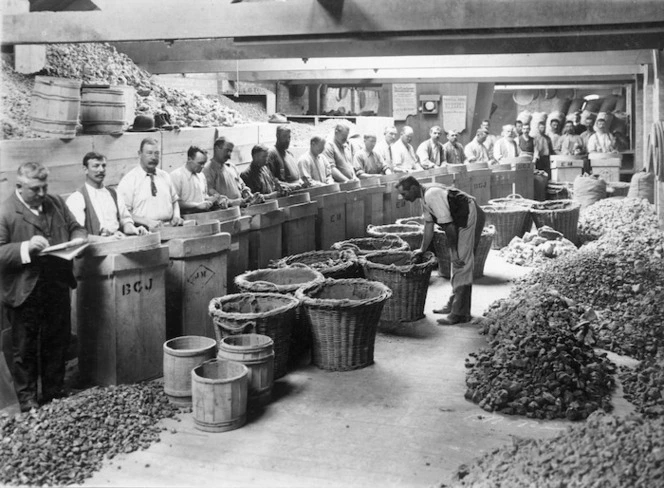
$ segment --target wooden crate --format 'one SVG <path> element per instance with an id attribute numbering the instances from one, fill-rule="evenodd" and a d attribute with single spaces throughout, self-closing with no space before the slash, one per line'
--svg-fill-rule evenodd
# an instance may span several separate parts
<path id="1" fill-rule="evenodd" d="M 249 238 L 249 270 L 267 268 L 271 262 L 282 258 L 282 234 L 283 230 L 282 225 L 284 221 L 284 214 L 282 210 L 277 208 L 277 209 L 258 214 L 251 215 Z"/>
<path id="2" fill-rule="evenodd" d="M 285 256 L 316 250 L 316 218 L 318 214 L 318 204 L 315 200 L 302 203 L 281 207 L 284 214 L 284 219 L 282 233 L 282 255 Z"/>
<path id="3" fill-rule="evenodd" d="M 471 192 L 470 193 L 476 200 L 479 205 L 486 205 L 490 199 L 491 171 L 490 169 L 476 169 L 478 170 L 469 171 L 468 174 L 470 181 Z"/>
<path id="4" fill-rule="evenodd" d="M 175 238 L 168 241 L 170 264 L 166 272 L 167 308 L 167 339 L 185 335 L 194 335 L 215 338 L 214 327 L 207 311 L 210 299 L 225 295 L 227 290 L 227 262 L 231 241 L 230 233 L 218 233 L 219 223 L 214 224 L 216 232 L 208 235 L 185 238 Z"/>
<path id="5" fill-rule="evenodd" d="M 528 199 L 534 199 L 534 163 L 530 162 L 518 162 L 513 164 L 513 168 L 515 173 L 515 189 L 516 193 Z"/>
<path id="6" fill-rule="evenodd" d="M 515 171 L 511 170 L 505 171 L 492 171 L 491 177 L 490 194 L 490 199 L 503 198 L 515 192 L 514 188 L 516 176 Z"/>
<path id="7" fill-rule="evenodd" d="M 364 188 L 364 224 L 362 234 L 363 238 L 366 234 L 366 229 L 368 225 L 384 225 L 384 215 L 383 196 L 385 192 L 384 188 L 381 186 L 372 186 Z"/>
<path id="8" fill-rule="evenodd" d="M 169 253 L 167 245 L 129 253 L 94 256 L 87 255 L 82 259 L 76 260 L 75 273 L 79 283 L 77 294 L 77 311 L 79 346 L 79 370 L 85 379 L 102 386 L 142 381 L 162 376 L 163 356 L 162 346 L 166 339 L 166 305 L 165 276 Z"/>
<path id="9" fill-rule="evenodd" d="M 327 250 L 336 242 L 341 241 L 346 239 L 346 192 L 337 192 L 324 195 L 315 196 L 318 204 L 318 213 L 316 223 L 316 248 L 319 250 Z"/>
<path id="10" fill-rule="evenodd" d="M 243 273 L 249 269 L 249 235 L 251 216 L 242 216 L 235 219 L 220 222 L 220 232 L 230 233 L 231 241 L 228 258 L 227 273 L 227 287 L 229 292 L 234 293 L 238 291 L 234 283 L 234 278 Z"/>

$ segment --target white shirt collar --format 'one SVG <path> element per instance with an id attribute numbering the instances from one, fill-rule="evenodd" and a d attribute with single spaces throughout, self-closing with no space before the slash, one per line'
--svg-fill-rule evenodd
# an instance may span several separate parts
<path id="1" fill-rule="evenodd" d="M 16 195 L 22 204 L 32 212 L 34 213 L 37 209 L 39 212 L 43 212 L 43 205 L 41 205 L 35 209 L 31 207 L 25 202 L 17 189 L 16 191 Z"/>

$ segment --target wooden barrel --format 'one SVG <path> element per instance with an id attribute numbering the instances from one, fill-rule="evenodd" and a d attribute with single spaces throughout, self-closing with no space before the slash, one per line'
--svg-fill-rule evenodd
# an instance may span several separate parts
<path id="1" fill-rule="evenodd" d="M 249 370 L 248 400 L 250 404 L 259 405 L 265 405 L 270 401 L 274 377 L 274 342 L 269 336 L 257 334 L 241 334 L 222 338 L 219 344 L 218 358 L 234 361 L 245 365 Z"/>
<path id="2" fill-rule="evenodd" d="M 215 357 L 216 341 L 210 338 L 199 336 L 181 336 L 165 342 L 163 346 L 164 354 L 163 360 L 164 378 L 164 391 L 172 403 L 180 405 L 190 405 L 192 401 L 191 384 L 191 372 L 194 368 Z"/>
<path id="3" fill-rule="evenodd" d="M 76 134 L 76 128 L 81 101 L 80 90 L 81 82 L 77 80 L 42 76 L 37 76 L 32 93 L 30 110 L 31 126 L 32 130 L 42 136 L 67 139 L 74 138 Z"/>
<path id="4" fill-rule="evenodd" d="M 123 132 L 125 125 L 127 107 L 125 93 L 123 89 L 115 87 L 110 88 L 96 87 L 84 87 L 81 92 L 81 123 L 85 133 L 98 134 L 106 134 L 116 132 Z"/>
<path id="5" fill-rule="evenodd" d="M 208 432 L 222 432 L 236 429 L 244 425 L 246 421 L 246 411 L 248 391 L 249 370 L 245 365 L 232 361 L 216 359 L 212 359 L 191 370 L 192 386 L 192 405 L 194 422 L 197 429 Z"/>

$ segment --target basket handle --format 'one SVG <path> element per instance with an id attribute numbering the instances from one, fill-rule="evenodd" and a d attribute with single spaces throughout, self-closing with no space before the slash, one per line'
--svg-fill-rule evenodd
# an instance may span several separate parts
<path id="1" fill-rule="evenodd" d="M 402 223 L 405 225 L 414 225 L 421 226 L 423 225 L 418 222 L 414 221 L 406 221 Z"/>
<path id="2" fill-rule="evenodd" d="M 235 327 L 221 322 L 220 320 L 215 321 L 216 325 L 228 332 L 232 334 L 241 333 L 254 333 L 256 329 L 256 321 L 248 321 L 241 325 Z M 249 332 L 246 330 L 250 328 Z"/>
<path id="3" fill-rule="evenodd" d="M 512 193 L 513 194 L 509 194 L 506 198 L 511 199 L 525 199 L 520 194 Z"/>
<path id="4" fill-rule="evenodd" d="M 279 290 L 278 287 L 273 283 L 266 281 L 261 280 L 257 280 L 252 283 L 258 288 L 263 290 L 260 291 L 270 291 L 277 292 L 278 294 Z"/>
<path id="5" fill-rule="evenodd" d="M 288 266 L 292 267 L 301 268 L 311 269 L 311 267 L 305 264 L 296 262 L 296 263 L 289 264 Z"/>

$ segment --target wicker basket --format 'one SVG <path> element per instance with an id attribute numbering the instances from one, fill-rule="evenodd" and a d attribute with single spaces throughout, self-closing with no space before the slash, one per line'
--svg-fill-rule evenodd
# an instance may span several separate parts
<path id="1" fill-rule="evenodd" d="M 278 378 L 286 374 L 293 325 L 297 308 L 300 304 L 299 300 L 292 296 L 273 293 L 239 293 L 211 299 L 208 310 L 215 326 L 215 333 L 219 342 L 225 336 L 247 333 L 255 333 L 268 336 L 274 341 L 274 377 Z"/>
<path id="2" fill-rule="evenodd" d="M 362 368 L 372 364 L 377 326 L 384 304 L 392 295 L 391 290 L 382 283 L 360 279 L 328 279 L 323 283 L 302 288 L 296 292 L 296 297 L 302 301 L 305 314 L 311 326 L 314 338 L 312 352 L 313 363 L 319 368 L 332 371 L 344 371 Z"/>
<path id="3" fill-rule="evenodd" d="M 306 265 L 321 273 L 326 278 L 332 278 L 337 279 L 361 277 L 362 270 L 355 253 L 351 250 L 312 251 L 285 257 L 273 263 L 272 266 L 277 267 L 281 267 L 292 266 L 297 263 Z M 332 261 L 337 264 L 331 264 Z"/>
<path id="4" fill-rule="evenodd" d="M 325 278 L 320 272 L 308 266 L 297 263 L 292 265 L 274 269 L 262 269 L 246 272 L 240 275 L 235 278 L 235 283 L 241 292 L 269 292 L 294 294 L 297 289 L 308 284 L 321 283 Z"/>
<path id="5" fill-rule="evenodd" d="M 481 278 L 484 274 L 484 268 L 496 231 L 494 225 L 484 226 L 474 258 L 473 278 Z M 434 236 L 434 245 L 436 256 L 438 260 L 438 269 L 441 276 L 447 279 L 451 278 L 451 260 L 447 240 L 446 233 L 436 233 Z"/>
<path id="6" fill-rule="evenodd" d="M 565 200 L 573 198 L 573 183 L 565 182 L 559 183 L 555 183 L 549 182 L 547 186 L 546 193 L 546 200 Z"/>
<path id="7" fill-rule="evenodd" d="M 419 216 L 417 217 L 401 218 L 396 220 L 394 224 L 401 225 L 417 225 L 422 226 L 426 223 L 423 216 Z"/>
<path id="8" fill-rule="evenodd" d="M 522 237 L 524 233 L 524 229 L 529 212 L 529 209 L 525 207 L 509 205 L 487 205 L 480 207 L 484 210 L 486 218 L 486 225 L 494 225 L 496 232 L 492 244 L 492 249 L 500 249 L 508 245 L 515 236 Z"/>
<path id="9" fill-rule="evenodd" d="M 333 244 L 332 249 L 337 250 L 349 249 L 359 256 L 365 255 L 371 252 L 386 250 L 401 251 L 405 251 L 409 250 L 408 244 L 398 236 L 394 235 L 386 235 L 382 237 L 357 238 L 341 241 Z"/>
<path id="10" fill-rule="evenodd" d="M 396 235 L 405 241 L 409 246 L 411 250 L 415 250 L 419 249 L 422 243 L 423 235 L 423 227 L 420 225 L 407 225 L 389 224 L 387 225 L 376 226 L 370 225 L 367 228 L 367 235 L 374 237 L 382 237 L 386 235 Z"/>
<path id="11" fill-rule="evenodd" d="M 569 240 L 575 244 L 577 241 L 577 228 L 580 210 L 580 203 L 570 200 L 555 200 L 557 201 L 539 202 L 530 209 L 533 220 L 537 228 L 548 226 L 561 233 Z"/>
<path id="12" fill-rule="evenodd" d="M 421 264 L 413 264 L 413 252 L 402 252 L 384 251 L 369 254 L 360 258 L 366 278 L 381 282 L 389 286 L 393 293 L 392 298 L 386 302 L 380 321 L 389 322 L 408 322 L 418 320 L 424 317 L 424 309 L 431 273 L 436 266 L 436 259 L 433 253 L 425 253 Z"/>
<path id="13" fill-rule="evenodd" d="M 529 209 L 532 205 L 538 203 L 538 201 L 524 198 L 521 195 L 513 193 L 503 198 L 492 199 L 488 201 L 489 205 L 498 206 L 515 206 L 527 208 Z M 533 223 L 530 213 L 528 213 L 525 218 L 522 235 L 531 230 Z"/>

